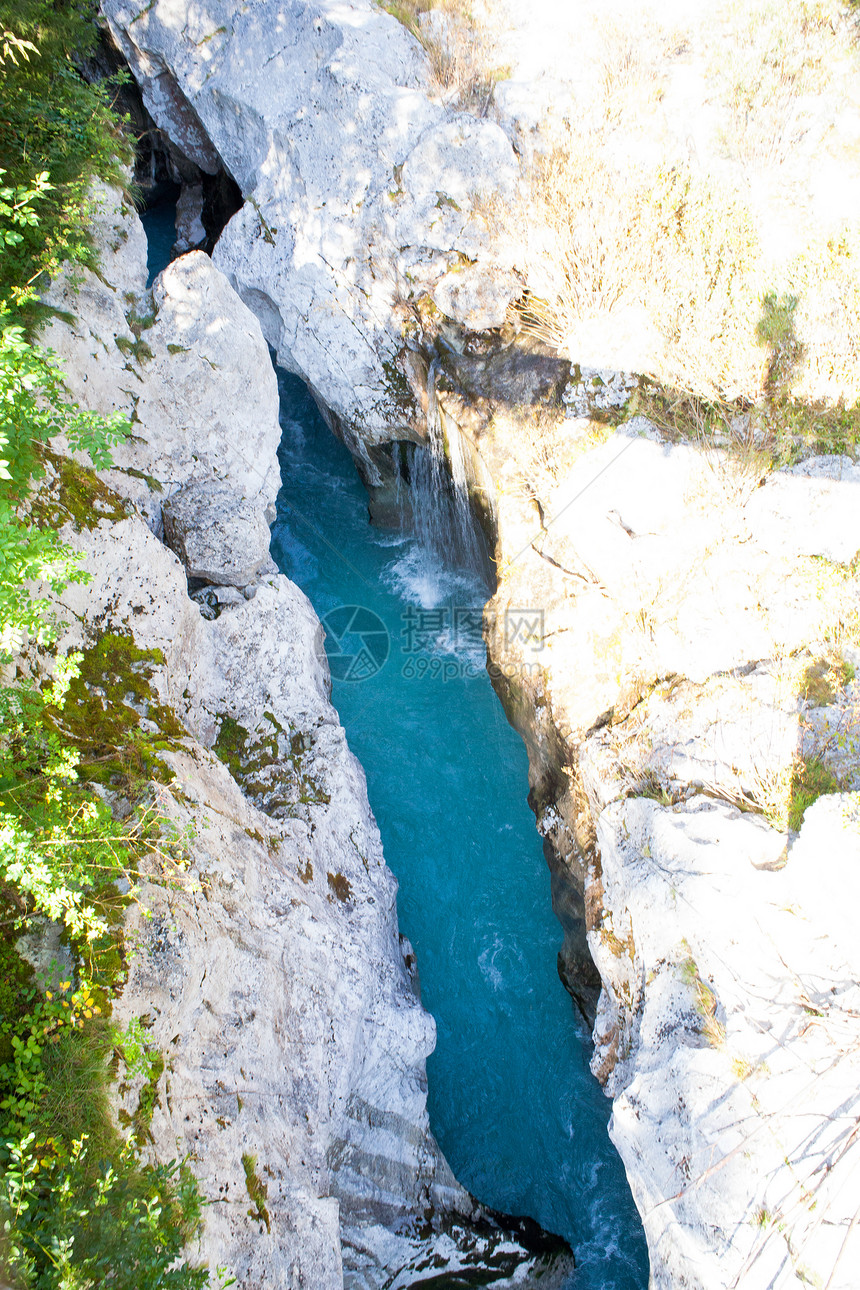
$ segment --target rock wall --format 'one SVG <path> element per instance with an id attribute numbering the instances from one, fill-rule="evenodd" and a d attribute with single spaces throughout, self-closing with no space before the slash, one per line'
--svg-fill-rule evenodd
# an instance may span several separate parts
<path id="1" fill-rule="evenodd" d="M 405 338 L 423 311 L 476 331 L 503 325 L 508 304 L 522 290 L 513 271 L 513 248 L 494 230 L 490 196 L 512 194 L 518 182 L 517 160 L 498 124 L 451 111 L 432 99 L 426 57 L 406 28 L 370 0 L 274 0 L 241 8 L 210 0 L 190 11 L 180 0 L 103 0 L 102 13 L 141 87 L 146 108 L 173 143 L 205 171 L 222 162 L 240 186 L 245 202 L 218 242 L 213 258 L 257 316 L 280 364 L 304 378 L 359 459 L 376 443 L 423 430 L 405 354 Z"/>
<path id="2" fill-rule="evenodd" d="M 425 1064 L 436 1033 L 416 994 L 411 948 L 397 933 L 396 882 L 385 865 L 362 774 L 332 707 L 320 625 L 304 593 L 259 558 L 258 529 L 277 492 L 278 401 L 275 376 L 259 325 L 219 270 L 200 252 L 176 261 L 145 291 L 145 242 L 138 218 L 107 192 L 96 231 L 102 271 L 85 274 L 77 295 L 63 278 L 51 287 L 49 303 L 75 312 L 74 322 L 56 319 L 45 340 L 65 361 L 69 388 L 84 406 L 129 414 L 134 431 L 102 481 L 56 457 L 43 487 L 70 541 L 85 552 L 91 583 L 67 589 L 64 647 L 83 649 L 89 699 L 109 720 L 129 721 L 156 762 L 150 793 L 159 815 L 187 840 L 188 871 L 168 882 L 157 853 L 140 900 L 150 913 L 132 912 L 126 931 L 128 978 L 113 1015 L 120 1024 L 144 1017 L 150 1043 L 165 1057 L 149 1129 L 156 1158 L 188 1157 L 210 1204 L 198 1253 L 212 1268 L 227 1267 L 244 1287 L 406 1287 L 447 1276 L 496 1285 L 560 1285 L 573 1266 L 567 1246 L 526 1221 L 505 1219 L 478 1206 L 454 1179 L 427 1127 Z M 167 533 L 208 585 L 189 598 L 186 567 L 160 539 L 162 506 L 174 516 Z M 141 1099 L 142 1076 L 122 1087 L 119 1110 L 133 1116 Z M 119 788 L 105 789 L 116 812 L 129 809 Z"/>
<path id="3" fill-rule="evenodd" d="M 583 965 L 585 942 L 600 975 L 593 1069 L 614 1101 L 610 1132 L 624 1162 L 648 1238 L 654 1288 L 781 1287 L 806 1282 L 848 1289 L 856 1279 L 860 1242 L 857 1232 L 857 946 L 851 933 L 860 843 L 860 689 L 853 676 L 860 661 L 860 469 L 848 458 L 815 458 L 766 476 L 755 456 L 666 443 L 641 415 L 616 430 L 606 419 L 609 406 L 625 402 L 636 382 L 617 373 L 576 373 L 560 399 L 557 364 L 543 356 L 510 353 L 452 368 L 440 398 L 479 450 L 496 487 L 499 587 L 487 615 L 491 675 L 530 752 L 534 806 L 562 878 L 556 885 L 567 940 L 559 968 L 584 1008 L 593 1000 Z M 533 631 L 511 630 L 531 613 Z"/>

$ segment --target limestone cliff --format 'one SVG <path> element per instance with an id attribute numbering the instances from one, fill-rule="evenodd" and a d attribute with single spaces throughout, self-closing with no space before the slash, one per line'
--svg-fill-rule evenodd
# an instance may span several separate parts
<path id="1" fill-rule="evenodd" d="M 573 1264 L 563 1243 L 524 1221 L 502 1219 L 480 1207 L 455 1181 L 427 1126 L 425 1061 L 436 1033 L 415 992 L 410 946 L 398 936 L 395 880 L 385 865 L 364 782 L 333 708 L 319 622 L 303 593 L 259 558 L 256 524 L 272 505 L 277 487 L 278 402 L 275 376 L 259 325 L 208 258 L 197 251 L 171 265 L 146 292 L 144 238 L 138 218 L 107 193 L 99 221 L 100 274 L 86 273 L 78 295 L 61 279 L 51 287 L 49 302 L 75 311 L 74 321 L 55 320 L 45 340 L 65 359 L 69 388 L 85 407 L 125 410 L 134 427 L 105 482 L 80 471 L 73 500 L 68 466 L 57 456 L 44 486 L 70 540 L 83 551 L 93 580 L 62 597 L 69 623 L 62 645 L 84 651 L 83 673 L 94 711 L 136 727 L 150 767 L 153 807 L 186 843 L 187 872 L 167 882 L 155 855 L 150 879 L 125 933 L 129 975 L 114 1012 L 117 1022 L 143 1017 L 149 1041 L 164 1059 L 150 1124 L 152 1152 L 160 1159 L 188 1156 L 209 1205 L 199 1252 L 213 1270 L 227 1267 L 244 1287 L 406 1287 L 447 1274 L 503 1285 L 560 1285 Z M 208 584 L 190 599 L 186 569 L 159 537 L 168 498 L 185 520 L 183 553 L 193 547 Z M 140 1079 L 121 1088 L 121 1110 L 133 1116 L 142 1096 Z M 127 810 L 121 794 L 106 788 L 115 812 Z"/>
<path id="2" fill-rule="evenodd" d="M 496 123 L 453 112 L 430 99 L 428 67 L 419 45 L 398 21 L 369 0 L 271 3 L 242 7 L 211 0 L 190 12 L 181 0 L 106 0 L 101 9 L 140 86 L 147 109 L 176 146 L 205 170 L 222 161 L 241 188 L 245 203 L 219 240 L 214 259 L 256 314 L 280 364 L 304 378 L 358 456 L 397 431 L 419 433 L 402 335 L 416 311 L 429 310 L 476 329 L 502 325 L 508 303 L 522 290 L 513 274 L 512 251 L 490 235 L 483 199 L 500 191 L 512 196 L 518 180 L 516 158 L 505 134 Z"/>
<path id="3" fill-rule="evenodd" d="M 585 942 L 600 975 L 593 1068 L 614 1100 L 610 1133 L 622 1156 L 648 1237 L 654 1287 L 787 1286 L 809 1279 L 847 1290 L 857 1277 L 855 1177 L 857 953 L 851 927 L 859 846 L 858 720 L 860 469 L 848 458 L 810 458 L 791 470 L 765 475 L 755 456 L 667 443 L 641 415 L 614 429 L 606 411 L 627 401 L 636 382 L 615 372 L 580 372 L 562 392 L 554 363 L 501 354 L 481 372 L 482 401 L 455 393 L 441 396 L 451 427 L 463 424 L 494 483 L 500 583 L 487 617 L 491 671 L 511 717 L 529 744 L 537 820 L 568 883 L 558 881 L 559 911 L 568 935 L 559 967 L 585 1008 L 593 1000 L 583 968 Z M 528 608 L 540 621 L 531 637 L 505 628 Z M 524 411 L 524 403 L 542 392 L 543 408 Z"/>

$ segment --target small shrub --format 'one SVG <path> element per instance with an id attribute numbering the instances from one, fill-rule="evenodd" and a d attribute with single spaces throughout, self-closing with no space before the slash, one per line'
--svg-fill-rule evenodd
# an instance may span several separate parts
<path id="1" fill-rule="evenodd" d="M 96 469 L 111 465 L 110 448 L 128 428 L 116 418 L 109 421 L 76 408 L 64 394 L 62 376 L 49 354 L 32 344 L 26 329 L 40 315 L 33 285 L 44 272 L 53 275 L 66 262 L 96 268 L 88 228 L 93 177 L 123 183 L 121 160 L 131 157 L 109 107 L 109 88 L 87 85 L 75 60 L 92 50 L 97 34 L 89 4 L 0 0 L 0 663 L 7 669 L 26 643 L 30 647 L 25 672 L 35 672 L 36 680 L 8 679 L 0 686 L 0 1280 L 22 1290 L 66 1290 L 108 1284 L 120 1290 L 195 1290 L 209 1282 L 206 1268 L 192 1269 L 181 1259 L 183 1245 L 199 1229 L 202 1201 L 188 1167 L 142 1163 L 133 1142 L 125 1140 L 109 1116 L 108 1084 L 113 1040 L 105 1020 L 122 969 L 122 908 L 134 891 L 135 874 L 144 855 L 160 850 L 158 812 L 147 806 L 124 825 L 113 819 L 104 799 L 78 777 L 83 756 L 71 729 L 76 713 L 63 712 L 69 687 L 82 683 L 82 706 L 94 699 L 103 718 L 100 733 L 119 759 L 135 741 L 121 717 L 113 719 L 146 680 L 135 666 L 117 705 L 100 703 L 84 678 L 100 647 L 66 659 L 51 652 L 59 629 L 48 587 L 56 598 L 70 582 L 86 582 L 79 555 L 61 543 L 54 525 L 71 514 L 83 527 L 103 503 L 111 504 L 92 477 L 75 465 L 57 464 L 45 442 L 61 433 L 73 451 L 86 451 Z M 69 978 L 40 992 L 13 949 L 17 937 L 41 923 L 60 923 L 76 965 Z M 51 467 L 54 490 L 47 500 L 33 497 L 37 480 Z M 121 897 L 116 884 L 121 879 L 133 890 Z M 171 840 L 165 853 L 180 858 Z"/>
<path id="2" fill-rule="evenodd" d="M 700 976 L 698 967 L 693 957 L 688 957 L 681 965 L 680 972 L 682 980 L 689 986 L 693 994 L 693 1004 L 700 1021 L 700 1032 L 712 1048 L 723 1048 L 726 1040 L 725 1026 L 716 1017 L 718 1003 L 714 991 Z"/>
<path id="3" fill-rule="evenodd" d="M 535 263 L 542 296 L 528 299 L 523 312 L 526 326 L 576 362 L 590 353 L 591 335 L 606 333 L 614 316 L 619 345 L 636 358 L 638 370 L 662 383 L 711 399 L 755 398 L 762 386 L 765 364 L 755 331 L 759 310 L 759 247 L 749 214 L 717 185 L 683 167 L 615 169 L 588 132 L 570 133 L 550 154 L 535 158 L 530 177 L 535 235 Z M 615 365 L 630 368 L 618 358 Z"/>
<path id="4" fill-rule="evenodd" d="M 96 266 L 88 226 L 91 213 L 89 191 L 94 175 L 123 188 L 126 182 L 122 164 L 131 161 L 131 149 L 111 108 L 112 84 L 105 82 L 88 84 L 78 72 L 79 61 L 91 53 L 99 37 L 86 4 L 55 4 L 48 0 L 1 0 L 0 29 L 29 45 L 26 57 L 11 58 L 4 48 L 0 62 L 0 169 L 5 171 L 5 182 L 15 188 L 31 188 L 33 176 L 44 174 L 48 184 L 39 202 L 40 220 L 20 225 L 14 244 L 5 246 L 0 265 L 0 300 L 20 300 L 32 318 L 39 308 L 25 286 L 41 273 L 53 276 L 63 262 Z"/>
<path id="5" fill-rule="evenodd" d="M 804 140 L 808 121 L 804 100 L 811 92 L 820 94 L 827 88 L 831 65 L 840 57 L 839 16 L 836 6 L 818 3 L 776 3 L 772 0 L 737 0 L 729 11 L 723 39 L 714 47 L 710 74 L 729 110 L 729 123 L 721 136 L 726 152 L 752 174 L 783 165 Z"/>
<path id="6" fill-rule="evenodd" d="M 765 393 L 770 400 L 788 394 L 794 382 L 798 367 L 805 354 L 805 348 L 797 337 L 795 329 L 795 315 L 798 304 L 798 296 L 791 294 L 785 294 L 779 298 L 775 292 L 767 292 L 762 299 L 762 313 L 756 327 L 756 334 L 759 342 L 767 347 L 769 354 L 765 384 Z"/>
<path id="7" fill-rule="evenodd" d="M 116 347 L 126 356 L 131 357 L 140 364 L 153 358 L 153 353 L 148 343 L 139 337 L 132 341 L 125 337 L 119 336 L 115 338 Z"/>
<path id="8" fill-rule="evenodd" d="M 833 703 L 837 696 L 854 677 L 854 667 L 841 657 L 819 658 L 808 664 L 803 673 L 799 688 L 799 696 L 813 707 L 821 707 Z"/>

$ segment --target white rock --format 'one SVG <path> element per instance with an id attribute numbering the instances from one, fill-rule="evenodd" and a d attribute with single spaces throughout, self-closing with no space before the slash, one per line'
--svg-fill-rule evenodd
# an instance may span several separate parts
<path id="1" fill-rule="evenodd" d="M 433 289 L 433 301 L 441 312 L 467 329 L 476 332 L 503 326 L 506 320 L 512 297 L 516 292 L 516 287 L 499 272 L 488 271 L 483 274 L 474 271 L 465 275 L 458 271 L 445 274 Z"/>
<path id="2" fill-rule="evenodd" d="M 207 240 L 207 233 L 202 221 L 202 216 L 204 199 L 202 183 L 184 185 L 177 202 L 176 211 L 176 240 L 173 251 L 180 254 L 193 249 L 201 248 Z"/>
<path id="3" fill-rule="evenodd" d="M 188 486 L 172 496 L 163 507 L 165 540 L 181 559 L 189 577 L 220 585 L 243 587 L 252 582 L 267 560 L 270 540 L 269 529 L 262 510 L 251 506 L 227 484 L 205 482 Z"/>
<path id="4" fill-rule="evenodd" d="M 437 249 L 475 261 L 479 281 L 498 271 L 492 308 L 464 310 L 476 323 L 495 320 L 520 288 L 511 276 L 513 248 L 501 249 L 479 210 L 487 192 L 512 189 L 517 173 L 516 157 L 505 135 L 493 122 L 455 115 L 431 100 L 424 52 L 404 27 L 370 0 L 267 1 L 241 10 L 223 0 L 207 0 L 190 14 L 180 0 L 103 0 L 102 11 L 141 85 L 145 101 L 161 127 L 187 155 L 205 162 L 212 144 L 247 199 L 220 238 L 214 258 L 258 318 L 282 365 L 304 377 L 354 447 L 388 439 L 415 418 L 415 409 L 405 407 L 392 367 L 403 344 L 404 302 L 429 294 L 438 275 L 422 278 L 420 252 Z M 408 280 L 397 273 L 404 251 L 412 261 Z"/>
<path id="5" fill-rule="evenodd" d="M 848 1263 L 832 1283 L 848 1288 L 860 1249 L 850 1221 L 860 1201 L 860 1185 L 850 1156 L 851 1102 L 860 1070 L 860 1058 L 850 1040 L 858 1000 L 856 939 L 847 919 L 830 931 L 833 903 L 846 902 L 844 817 L 858 811 L 855 800 L 833 799 L 814 808 L 784 871 L 765 872 L 756 859 L 769 844 L 758 820 L 707 800 L 679 812 L 636 799 L 607 808 L 598 826 L 605 909 L 616 911 L 589 935 L 607 989 L 595 1031 L 601 1042 L 595 1061 L 615 1062 L 608 1082 L 615 1096 L 611 1134 L 624 1159 L 649 1240 L 654 1287 L 741 1285 L 751 1288 L 790 1284 L 799 1260 L 810 1278 L 827 1281 L 844 1240 Z"/>
<path id="6" fill-rule="evenodd" d="M 860 466 L 846 463 L 842 458 L 828 459 L 815 458 L 790 471 L 774 474 L 751 498 L 746 510 L 751 530 L 756 540 L 769 550 L 799 556 L 816 556 L 842 563 L 850 563 L 860 550 Z"/>
<path id="7" fill-rule="evenodd" d="M 858 584 L 845 566 L 860 545 L 856 465 L 843 459 L 816 459 L 766 478 L 754 459 L 636 436 L 631 426 L 613 434 L 586 420 L 561 422 L 556 433 L 499 415 L 478 444 L 496 479 L 502 580 L 494 601 L 492 656 L 506 667 L 510 713 L 527 738 L 542 827 L 574 882 L 587 865 L 581 903 L 568 902 L 583 925 L 603 984 L 594 1029 L 594 1069 L 614 1099 L 611 1129 L 645 1225 L 654 1290 L 789 1287 L 799 1278 L 849 1290 L 860 1261 L 860 1173 L 855 1140 L 860 966 L 855 929 L 860 836 L 855 793 L 828 795 L 807 809 L 798 839 L 767 824 L 764 812 L 779 820 L 801 756 L 822 760 L 847 788 L 857 787 L 857 686 L 843 665 L 855 663 Z M 525 605 L 544 616 L 541 641 L 532 651 L 499 626 Z M 529 477 L 536 504 L 518 476 L 517 438 L 528 433 L 550 467 Z M 809 666 L 823 670 L 820 692 L 804 698 Z M 564 962 L 576 969 L 581 948 L 571 935 Z"/>

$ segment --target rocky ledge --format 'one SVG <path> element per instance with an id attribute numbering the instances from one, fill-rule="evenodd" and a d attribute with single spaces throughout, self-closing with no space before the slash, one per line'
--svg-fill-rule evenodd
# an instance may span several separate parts
<path id="1" fill-rule="evenodd" d="M 241 188 L 244 204 L 220 237 L 213 258 L 259 319 L 281 365 L 302 377 L 320 400 L 324 413 L 373 475 L 368 449 L 398 434 L 423 433 L 411 388 L 406 334 L 425 313 L 479 330 L 504 324 L 508 304 L 523 290 L 514 272 L 513 247 L 500 237 L 491 212 L 500 192 L 511 198 L 518 182 L 518 164 L 509 140 L 497 123 L 452 111 L 430 96 L 431 79 L 424 50 L 399 22 L 371 0 L 272 0 L 239 9 L 223 0 L 206 0 L 192 11 L 176 0 L 102 0 L 102 12 L 141 89 L 145 105 L 172 145 L 207 173 L 223 164 Z"/>
<path id="2" fill-rule="evenodd" d="M 164 837 L 183 840 L 187 864 L 168 881 L 156 845 L 151 873 L 125 929 L 128 977 L 114 1013 L 120 1025 L 139 1019 L 164 1062 L 156 1081 L 130 1080 L 120 1089 L 118 1112 L 134 1119 L 146 1095 L 154 1158 L 188 1157 L 209 1205 L 198 1253 L 213 1270 L 227 1267 L 244 1287 L 404 1287 L 427 1283 L 560 1286 L 573 1266 L 567 1246 L 526 1221 L 505 1218 L 481 1208 L 455 1181 L 428 1128 L 425 1066 L 436 1032 L 416 993 L 413 952 L 397 931 L 395 879 L 386 867 L 364 780 L 332 706 L 320 624 L 304 594 L 270 565 L 262 535 L 277 492 L 278 401 L 275 375 L 259 324 L 208 257 L 196 251 L 176 261 L 146 290 L 145 236 L 136 215 L 104 192 L 96 234 L 102 266 L 75 291 L 64 278 L 53 284 L 48 302 L 76 317 L 54 320 L 45 340 L 65 361 L 68 387 L 84 407 L 129 415 L 133 432 L 102 479 L 54 448 L 41 496 L 70 542 L 84 552 L 92 581 L 64 593 L 65 648 L 82 650 L 86 716 L 80 736 L 90 756 L 109 755 L 113 728 L 135 729 L 143 779 Z M 130 806 L 109 781 L 104 790 L 119 815 Z"/>

